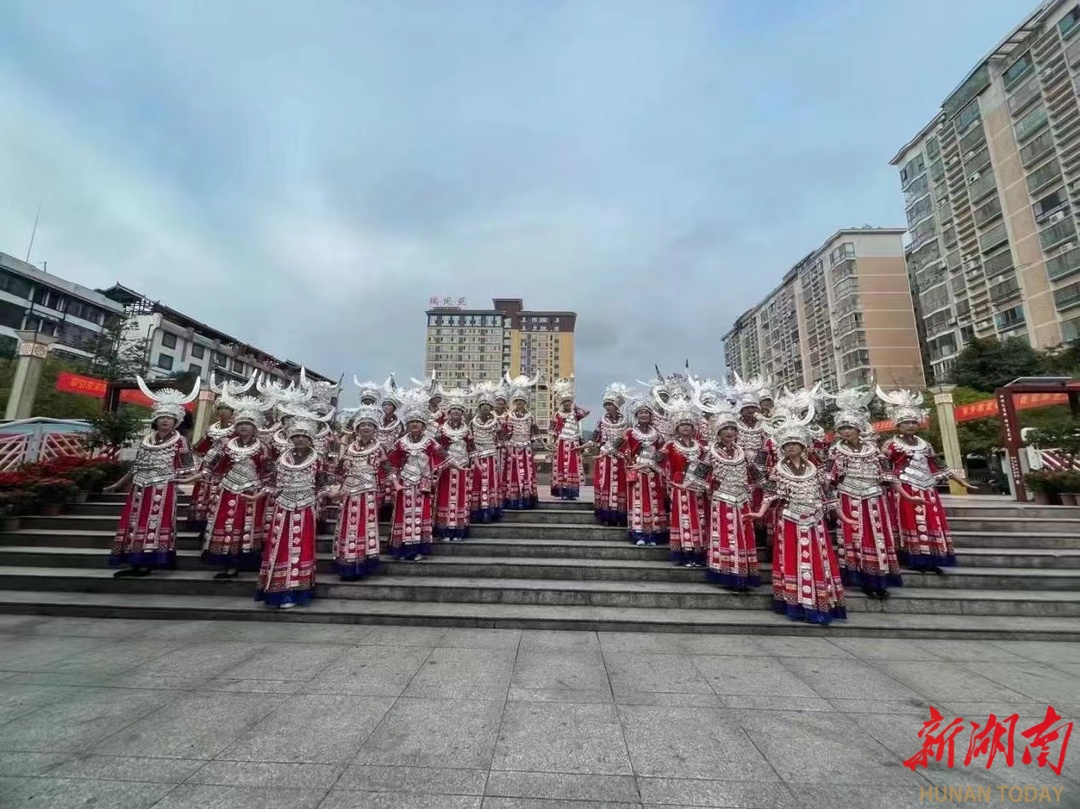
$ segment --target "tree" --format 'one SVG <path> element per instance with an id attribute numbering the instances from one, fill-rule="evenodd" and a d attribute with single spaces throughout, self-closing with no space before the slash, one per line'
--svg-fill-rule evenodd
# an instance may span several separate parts
<path id="1" fill-rule="evenodd" d="M 1048 349 L 1044 354 L 1044 360 L 1047 373 L 1057 376 L 1070 376 L 1074 377 L 1080 375 L 1080 339 L 1075 339 L 1068 343 L 1064 343 L 1052 349 Z"/>
<path id="2" fill-rule="evenodd" d="M 111 382 L 133 379 L 137 375 L 146 375 L 149 365 L 150 341 L 148 337 L 139 335 L 137 322 L 133 316 L 108 320 L 101 334 L 91 350 L 93 355 L 84 363 L 82 370 L 89 375 Z"/>
<path id="3" fill-rule="evenodd" d="M 1001 341 L 996 338 L 973 339 L 958 356 L 952 371 L 952 380 L 955 384 L 991 394 L 998 388 L 1020 377 L 1043 375 L 1046 369 L 1046 359 L 1044 354 L 1031 347 L 1025 339 L 1011 338 Z"/>
<path id="4" fill-rule="evenodd" d="M 989 455 L 1001 446 L 1003 440 L 1001 422 L 997 417 L 989 417 L 964 422 L 957 424 L 957 431 L 961 454 Z M 937 412 L 933 404 L 933 395 L 927 392 L 925 399 L 930 410 L 930 424 L 924 435 L 927 440 L 940 449 L 942 445 Z M 953 401 L 956 406 L 975 403 L 987 399 L 986 392 L 967 387 L 957 387 L 953 392 Z"/>

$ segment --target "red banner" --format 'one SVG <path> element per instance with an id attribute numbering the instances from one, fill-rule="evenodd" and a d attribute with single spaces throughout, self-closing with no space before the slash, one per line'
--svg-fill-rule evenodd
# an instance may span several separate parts
<path id="1" fill-rule="evenodd" d="M 64 371 L 58 374 L 55 386 L 56 390 L 60 392 L 89 396 L 102 399 L 106 397 L 107 381 L 79 375 Z"/>
<path id="2" fill-rule="evenodd" d="M 996 399 L 992 397 L 977 402 L 954 406 L 954 418 L 957 424 L 984 418 L 999 418 L 999 412 Z M 1068 404 L 1068 395 L 1053 393 L 1029 393 L 1014 395 L 1015 406 L 1017 410 L 1023 410 L 1056 405 Z M 882 420 L 872 425 L 876 432 L 890 432 L 895 428 L 890 420 Z M 928 421 L 920 425 L 924 428 L 928 426 Z"/>
<path id="3" fill-rule="evenodd" d="M 154 402 L 147 397 L 139 389 L 126 389 L 121 391 L 119 396 L 120 402 L 150 408 L 154 407 Z M 185 410 L 190 413 L 194 413 L 196 405 L 195 401 L 184 405 Z"/>

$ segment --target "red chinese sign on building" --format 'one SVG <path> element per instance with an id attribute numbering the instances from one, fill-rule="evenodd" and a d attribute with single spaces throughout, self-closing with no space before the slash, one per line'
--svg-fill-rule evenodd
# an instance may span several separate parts
<path id="1" fill-rule="evenodd" d="M 68 372 L 60 372 L 57 377 L 55 389 L 60 392 L 91 396 L 95 398 L 102 398 L 106 397 L 107 381 Z"/>
<path id="2" fill-rule="evenodd" d="M 914 772 L 919 767 L 927 768 L 931 759 L 945 763 L 948 768 L 953 768 L 956 761 L 956 740 L 965 729 L 965 724 L 970 724 L 971 728 L 962 765 L 966 767 L 984 758 L 988 770 L 999 754 L 1010 769 L 1015 761 L 1014 736 L 1019 717 L 1016 713 L 1000 721 L 993 713 L 984 724 L 972 721 L 968 723 L 961 717 L 955 718 L 942 728 L 944 716 L 930 705 L 930 719 L 917 734 L 922 741 L 922 748 L 903 764 Z M 1048 706 L 1044 718 L 1020 733 L 1027 740 L 1021 759 L 1026 766 L 1035 763 L 1039 768 L 1048 766 L 1057 776 L 1061 775 L 1073 726 L 1073 722 L 1065 722 L 1052 706 Z"/>

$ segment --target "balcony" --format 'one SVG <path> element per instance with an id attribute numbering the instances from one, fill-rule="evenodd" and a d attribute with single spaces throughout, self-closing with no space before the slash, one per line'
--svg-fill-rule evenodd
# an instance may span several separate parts
<path id="1" fill-rule="evenodd" d="M 1052 132 L 1044 131 L 1020 149 L 1020 155 L 1021 161 L 1024 166 L 1030 165 L 1051 151 L 1054 145 Z"/>
<path id="2" fill-rule="evenodd" d="M 968 193 L 972 204 L 976 203 L 992 191 L 996 189 L 996 182 L 995 177 L 992 171 L 988 171 L 976 177 L 972 182 L 969 176 Z"/>
<path id="3" fill-rule="evenodd" d="M 1051 160 L 1030 174 L 1027 179 L 1027 183 L 1029 192 L 1033 193 L 1043 188 L 1060 177 L 1061 173 L 1060 164 L 1056 158 Z"/>
<path id="4" fill-rule="evenodd" d="M 1072 308 L 1080 304 L 1080 282 L 1073 282 L 1073 283 L 1054 291 L 1053 295 L 1056 308 L 1060 311 L 1064 311 Z"/>
<path id="5" fill-rule="evenodd" d="M 1001 244 L 1007 240 L 1007 231 L 1005 223 L 1001 222 L 988 231 L 979 236 L 979 245 L 981 252 L 985 253 Z"/>
<path id="6" fill-rule="evenodd" d="M 1048 259 L 1045 263 L 1047 275 L 1052 280 L 1061 280 L 1080 270 L 1080 247 L 1075 247 Z"/>
<path id="7" fill-rule="evenodd" d="M 1040 97 L 1041 93 L 1039 80 L 1030 80 L 1023 85 L 1008 98 L 1007 105 L 1010 114 L 1015 115 L 1023 109 L 1034 100 Z"/>
<path id="8" fill-rule="evenodd" d="M 992 302 L 997 304 L 1010 299 L 1020 294 L 1020 287 L 1016 277 L 1011 277 L 989 288 L 989 296 Z"/>
<path id="9" fill-rule="evenodd" d="M 1067 217 L 1040 232 L 1039 237 L 1043 252 L 1048 251 L 1054 247 L 1076 236 L 1076 226 L 1075 221 L 1071 217 Z"/>

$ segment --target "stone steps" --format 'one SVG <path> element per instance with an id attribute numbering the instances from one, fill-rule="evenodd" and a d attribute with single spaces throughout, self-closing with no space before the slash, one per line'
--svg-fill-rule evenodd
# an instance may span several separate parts
<path id="1" fill-rule="evenodd" d="M 408 576 L 380 575 L 361 582 L 340 582 L 325 576 L 315 589 L 319 598 L 383 601 L 609 607 L 642 610 L 674 610 L 695 609 L 718 610 L 769 609 L 772 591 L 764 587 L 752 593 L 733 594 L 707 583 L 690 582 L 580 581 L 536 579 L 479 579 L 422 575 Z M 1080 617 L 1080 592 L 1037 590 L 1026 591 L 954 589 L 900 588 L 886 603 L 867 599 L 857 592 L 850 593 L 847 600 L 850 613 L 942 614 Z M 252 577 L 224 582 L 210 579 L 205 571 L 164 571 L 142 579 L 113 579 L 111 570 L 0 566 L 0 590 L 15 590 L 126 594 L 160 594 L 184 596 L 230 595 L 251 598 L 254 588 Z"/>
<path id="2" fill-rule="evenodd" d="M 199 560 L 199 538 L 183 529 L 178 536 L 178 570 L 137 579 L 113 579 L 104 562 L 124 496 L 114 495 L 72 506 L 62 517 L 27 517 L 22 531 L 0 534 L 0 612 L 77 615 L 387 623 L 451 626 L 487 626 L 665 631 L 845 634 L 861 636 L 1080 638 L 1080 508 L 1019 507 L 1006 501 L 947 500 L 960 565 L 940 576 L 904 572 L 905 584 L 887 601 L 868 600 L 857 591 L 847 593 L 851 620 L 826 630 L 792 623 L 770 612 L 771 589 L 736 595 L 707 582 L 704 571 L 670 565 L 667 548 L 629 545 L 624 528 L 595 525 L 589 499 L 577 502 L 542 501 L 537 509 L 506 513 L 500 523 L 474 526 L 467 542 L 437 542 L 434 555 L 417 564 L 384 559 L 383 572 L 360 582 L 341 583 L 329 570 L 330 535 L 318 539 L 320 576 L 316 602 L 308 609 L 280 612 L 253 603 L 253 573 L 229 582 L 214 581 Z"/>
<path id="3" fill-rule="evenodd" d="M 450 555 L 436 554 L 417 564 L 386 558 L 382 560 L 383 571 L 392 576 L 440 576 L 477 579 L 534 579 L 588 581 L 659 582 L 707 582 L 704 569 L 675 566 L 664 558 L 614 559 L 581 559 L 577 558 Z M 1080 570 L 983 566 L 950 568 L 942 575 L 904 572 L 905 586 L 913 588 L 940 589 L 946 588 L 1080 591 Z M 105 550 L 96 548 L 68 548 L 30 545 L 0 547 L 0 566 L 99 570 L 106 566 Z M 198 549 L 178 550 L 177 568 L 184 571 L 211 570 L 202 565 Z M 333 579 L 329 548 L 319 552 L 319 570 Z M 770 565 L 762 565 L 761 576 L 767 581 L 771 571 Z M 443 543 L 437 547 L 457 547 L 467 543 Z"/>
<path id="4" fill-rule="evenodd" d="M 1013 639 L 1080 642 L 1080 619 L 1063 617 L 1004 617 L 952 614 L 922 614 L 860 613 L 851 619 L 822 627 L 791 622 L 767 610 L 637 610 L 621 608 L 490 604 L 336 600 L 317 600 L 303 609 L 283 611 L 267 609 L 248 599 L 224 595 L 192 596 L 16 591 L 0 591 L 0 613 L 105 618 L 130 618 L 192 620 L 241 620 L 308 623 L 388 624 L 422 626 L 632 632 L 714 633 L 819 637 L 861 637 L 988 640 Z"/>
<path id="5" fill-rule="evenodd" d="M 459 555 L 442 555 L 442 549 L 463 547 L 469 543 L 443 543 L 438 546 L 439 552 L 419 565 L 383 557 L 383 571 L 395 576 L 443 576 L 469 578 L 534 578 L 554 580 L 611 581 L 706 582 L 705 570 L 672 565 L 666 558 L 666 549 L 632 549 L 652 551 L 648 558 L 626 559 L 586 559 L 551 556 L 532 557 Z M 944 575 L 904 573 L 905 583 L 908 587 L 986 589 L 996 587 L 1024 590 L 1080 590 L 1080 570 L 985 566 L 948 568 Z M 45 545 L 0 546 L 0 566 L 99 569 L 105 567 L 105 550 L 97 548 L 67 548 Z M 197 548 L 178 550 L 178 568 L 182 570 L 210 570 L 201 564 Z M 319 549 L 320 571 L 330 575 L 332 558 L 327 547 Z M 762 577 L 768 580 L 770 565 L 762 565 Z"/>

